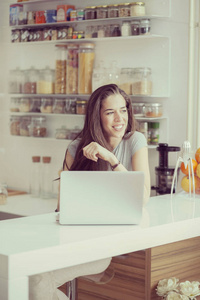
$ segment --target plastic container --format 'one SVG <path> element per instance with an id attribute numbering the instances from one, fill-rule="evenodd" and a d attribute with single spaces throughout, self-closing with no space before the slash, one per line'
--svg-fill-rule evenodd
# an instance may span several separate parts
<path id="1" fill-rule="evenodd" d="M 20 100 L 19 111 L 22 112 L 30 112 L 31 106 L 31 99 L 29 98 L 21 98 Z"/>
<path id="2" fill-rule="evenodd" d="M 40 94 L 52 94 L 54 93 L 55 77 L 55 71 L 50 69 L 49 67 L 44 68 L 46 69 L 40 70 L 39 75 L 39 79 L 37 83 L 37 93 Z"/>
<path id="3" fill-rule="evenodd" d="M 30 112 L 36 113 L 40 113 L 41 111 L 41 99 L 39 98 L 33 98 L 32 97 L 31 102 Z"/>
<path id="4" fill-rule="evenodd" d="M 160 117 L 163 115 L 163 109 L 162 104 L 158 103 L 147 103 L 149 104 L 145 104 L 145 117 L 151 118 L 155 118 Z"/>
<path id="5" fill-rule="evenodd" d="M 134 74 L 133 71 L 135 69 L 131 68 L 122 68 L 120 74 L 120 88 L 125 91 L 128 95 L 131 95 L 132 94 L 132 90 L 133 74 Z"/>
<path id="6" fill-rule="evenodd" d="M 63 99 L 55 99 L 54 102 L 53 109 L 53 113 L 61 114 L 65 113 L 65 100 Z"/>
<path id="7" fill-rule="evenodd" d="M 76 114 L 82 115 L 86 114 L 87 100 L 77 100 L 76 103 Z"/>
<path id="8" fill-rule="evenodd" d="M 43 116 L 39 117 L 32 117 L 32 120 L 30 130 L 30 136 L 37 137 L 42 137 L 42 138 L 47 136 L 47 135 L 46 118 Z"/>
<path id="9" fill-rule="evenodd" d="M 152 85 L 153 85 L 151 77 L 151 72 L 152 74 L 151 68 L 134 68 L 133 80 L 132 89 L 132 94 L 135 95 L 152 95 Z"/>
<path id="10" fill-rule="evenodd" d="M 55 78 L 55 93 L 58 94 L 65 94 L 66 92 L 66 74 L 67 68 L 66 70 L 67 64 L 67 46 L 59 45 L 57 45 L 56 48 L 56 59 Z"/>
<path id="11" fill-rule="evenodd" d="M 78 93 L 81 94 L 91 94 L 92 92 L 92 76 L 94 60 L 95 56 L 94 49 L 94 44 L 90 43 L 82 43 L 84 44 L 80 44 L 79 51 L 79 62 L 78 81 Z"/>
<path id="12" fill-rule="evenodd" d="M 37 70 L 32 67 L 31 69 L 25 71 L 25 74 L 24 83 L 22 87 L 22 92 L 25 94 L 36 94 L 37 92 L 37 82 L 39 77 L 39 73 L 38 70 Z"/>
<path id="13" fill-rule="evenodd" d="M 31 117 L 26 116 L 22 116 L 21 118 L 20 125 L 20 136 L 28 136 L 30 135 L 30 131 L 29 129 L 31 122 Z"/>
<path id="14" fill-rule="evenodd" d="M 129 17 L 130 15 L 130 3 L 121 3 L 123 4 L 119 4 L 119 17 Z"/>
<path id="15" fill-rule="evenodd" d="M 66 88 L 67 94 L 77 94 L 78 92 L 78 60 L 79 46 L 76 44 L 71 44 L 69 45 L 68 46 L 67 65 L 67 86 Z"/>
<path id="16" fill-rule="evenodd" d="M 0 205 L 5 205 L 7 202 L 8 193 L 7 190 L 7 185 L 4 183 L 0 183 Z"/>
<path id="17" fill-rule="evenodd" d="M 96 18 L 96 6 L 89 6 L 91 7 L 86 7 L 84 11 L 85 13 L 85 20 L 97 19 Z"/>
<path id="18" fill-rule="evenodd" d="M 150 32 L 151 27 L 150 26 L 150 19 L 143 19 L 141 20 L 140 21 L 140 35 L 147 34 L 151 33 Z"/>
<path id="19" fill-rule="evenodd" d="M 41 113 L 52 113 L 53 111 L 53 99 L 51 98 L 42 98 L 41 101 Z"/>
<path id="20" fill-rule="evenodd" d="M 130 15 L 134 17 L 135 16 L 145 16 L 146 13 L 145 8 L 145 3 L 143 2 L 134 2 L 130 3 Z"/>
<path id="21" fill-rule="evenodd" d="M 132 103 L 133 111 L 135 117 L 144 117 L 145 115 L 145 104 L 143 103 Z"/>
<path id="22" fill-rule="evenodd" d="M 40 197 L 41 181 L 41 173 L 40 156 L 33 156 L 32 158 L 32 162 L 30 176 L 30 195 L 33 197 Z"/>
<path id="23" fill-rule="evenodd" d="M 21 117 L 19 116 L 11 116 L 10 119 L 10 133 L 11 135 L 15 135 L 19 136 L 20 134 L 20 125 Z"/>
<path id="24" fill-rule="evenodd" d="M 114 4 L 112 5 L 108 5 L 108 10 L 107 17 L 110 18 L 115 18 L 119 17 L 119 6 L 118 4 Z"/>
<path id="25" fill-rule="evenodd" d="M 10 112 L 19 112 L 20 100 L 20 98 L 11 98 L 10 101 Z"/>

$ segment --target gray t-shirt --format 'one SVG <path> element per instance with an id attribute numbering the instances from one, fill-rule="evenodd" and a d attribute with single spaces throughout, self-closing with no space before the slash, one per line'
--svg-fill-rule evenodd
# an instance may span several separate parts
<path id="1" fill-rule="evenodd" d="M 133 135 L 128 134 L 126 139 L 123 139 L 113 151 L 113 153 L 127 170 L 132 171 L 132 156 L 140 149 L 147 146 L 147 141 L 145 137 L 142 133 L 135 131 Z M 78 138 L 77 140 L 75 140 L 69 145 L 68 150 L 72 157 L 74 158 L 80 141 Z"/>

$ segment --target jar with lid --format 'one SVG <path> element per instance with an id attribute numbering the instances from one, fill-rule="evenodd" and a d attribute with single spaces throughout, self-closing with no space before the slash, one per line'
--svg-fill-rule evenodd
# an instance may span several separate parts
<path id="1" fill-rule="evenodd" d="M 85 20 L 97 19 L 96 18 L 96 6 L 89 6 L 91 7 L 86 7 L 84 11 L 85 13 Z"/>
<path id="2" fill-rule="evenodd" d="M 74 99 L 68 99 L 66 100 L 65 113 L 70 114 L 76 114 L 76 100 L 77 102 L 76 98 Z"/>
<path id="3" fill-rule="evenodd" d="M 78 92 L 78 64 L 79 46 L 76 44 L 71 44 L 69 45 L 68 46 L 67 65 L 67 94 L 77 94 Z"/>
<path id="4" fill-rule="evenodd" d="M 121 30 L 121 34 L 123 37 L 130 36 L 131 36 L 131 22 L 125 21 L 122 23 Z"/>
<path id="5" fill-rule="evenodd" d="M 53 113 L 61 114 L 65 113 L 65 100 L 63 99 L 55 99 L 54 102 L 53 109 Z"/>
<path id="6" fill-rule="evenodd" d="M 104 27 L 105 29 L 104 25 L 101 25 L 97 26 L 97 36 L 98 38 L 102 38 L 106 36 L 105 35 Z"/>
<path id="7" fill-rule="evenodd" d="M 20 68 L 16 68 L 16 69 L 9 72 L 9 93 L 12 93 L 17 94 L 22 93 L 22 87 L 24 80 L 24 71 L 20 70 Z"/>
<path id="8" fill-rule="evenodd" d="M 96 18 L 98 19 L 102 19 L 107 18 L 108 12 L 108 6 L 106 5 L 99 5 L 101 6 L 97 6 L 96 9 Z"/>
<path id="9" fill-rule="evenodd" d="M 30 112 L 31 103 L 31 99 L 29 98 L 21 98 L 20 100 L 19 111 L 22 112 Z"/>
<path id="10" fill-rule="evenodd" d="M 32 97 L 31 102 L 30 112 L 36 113 L 40 113 L 41 112 L 40 107 L 41 109 L 41 99 L 39 98 L 33 98 Z"/>
<path id="11" fill-rule="evenodd" d="M 37 90 L 36 89 L 38 78 L 38 74 L 39 74 L 38 70 L 37 70 L 33 67 L 30 69 L 25 71 L 24 78 L 24 82 L 22 88 L 22 92 L 25 94 L 36 94 Z"/>
<path id="12" fill-rule="evenodd" d="M 10 101 L 10 112 L 19 112 L 20 102 L 20 98 L 11 98 Z"/>
<path id="13" fill-rule="evenodd" d="M 87 100 L 77 100 L 76 103 L 76 113 L 80 115 L 82 115 L 86 114 Z"/>
<path id="14" fill-rule="evenodd" d="M 163 115 L 163 109 L 162 104 L 158 103 L 146 103 L 145 106 L 145 117 L 151 118 L 155 118 L 160 117 Z"/>
<path id="15" fill-rule="evenodd" d="M 78 77 L 78 93 L 81 94 L 91 94 L 92 92 L 92 76 L 94 60 L 95 56 L 94 49 L 94 44 L 90 43 L 82 43 L 84 44 L 80 44 L 79 51 L 79 61 L 78 66 L 79 64 Z"/>
<path id="16" fill-rule="evenodd" d="M 92 38 L 92 36 L 93 26 L 86 26 L 85 34 L 85 38 Z"/>
<path id="17" fill-rule="evenodd" d="M 40 94 L 52 94 L 54 93 L 55 79 L 55 71 L 50 69 L 49 67 L 44 68 L 46 69 L 40 70 L 39 75 L 39 80 L 37 82 L 37 93 Z"/>
<path id="18" fill-rule="evenodd" d="M 68 139 L 69 131 L 65 126 L 60 127 L 62 128 L 57 128 L 56 131 L 55 138 L 58 139 Z"/>
<path id="19" fill-rule="evenodd" d="M 112 5 L 108 5 L 108 18 L 115 18 L 119 17 L 119 6 L 118 4 L 114 4 Z"/>
<path id="20" fill-rule="evenodd" d="M 151 27 L 150 26 L 150 19 L 144 19 L 140 20 L 140 32 L 141 36 L 143 34 L 149 34 L 150 32 Z"/>
<path id="21" fill-rule="evenodd" d="M 30 130 L 30 136 L 37 137 L 46 137 L 47 135 L 46 118 L 43 116 L 39 117 L 32 117 L 31 125 Z"/>
<path id="22" fill-rule="evenodd" d="M 146 122 L 139 122 L 139 131 L 144 134 L 145 137 L 148 141 L 148 123 Z"/>
<path id="23" fill-rule="evenodd" d="M 21 118 L 20 125 L 20 136 L 29 136 L 29 130 L 30 132 L 29 128 L 31 123 L 31 117 L 26 116 L 22 116 Z"/>
<path id="24" fill-rule="evenodd" d="M 128 95 L 131 95 L 132 94 L 132 90 L 133 74 L 133 70 L 135 69 L 131 68 L 121 68 L 120 77 L 120 88 L 125 91 Z"/>
<path id="25" fill-rule="evenodd" d="M 137 16 L 145 16 L 145 3 L 143 2 L 134 2 L 130 3 L 130 14 L 132 17 Z"/>
<path id="26" fill-rule="evenodd" d="M 157 145 L 159 142 L 159 124 L 160 126 L 159 122 L 151 122 L 150 125 L 150 145 Z"/>
<path id="27" fill-rule="evenodd" d="M 119 4 L 119 17 L 129 17 L 130 15 L 130 3 L 123 3 Z"/>
<path id="28" fill-rule="evenodd" d="M 10 119 L 10 133 L 11 135 L 15 135 L 19 136 L 20 134 L 20 125 L 21 117 L 19 116 L 11 116 Z"/>
<path id="29" fill-rule="evenodd" d="M 7 184 L 5 183 L 0 183 L 0 205 L 3 205 L 7 203 L 8 192 L 7 189 Z"/>
<path id="30" fill-rule="evenodd" d="M 110 36 L 113 37 L 121 36 L 121 34 L 120 25 L 118 24 L 111 24 L 110 27 Z"/>
<path id="31" fill-rule="evenodd" d="M 133 111 L 135 117 L 144 117 L 144 112 L 145 104 L 143 103 L 132 103 Z"/>
<path id="32" fill-rule="evenodd" d="M 67 56 L 67 46 L 63 45 L 56 45 L 56 59 L 55 78 L 55 93 L 58 94 L 65 94 L 66 92 L 66 74 Z"/>
<path id="33" fill-rule="evenodd" d="M 41 101 L 41 113 L 52 113 L 53 111 L 53 99 L 51 98 L 42 98 Z"/>
<path id="34" fill-rule="evenodd" d="M 68 139 L 72 140 L 76 139 L 78 135 L 81 131 L 79 127 L 77 126 L 75 126 L 75 128 L 70 130 L 70 132 L 68 138 Z"/>
<path id="35" fill-rule="evenodd" d="M 152 74 L 151 68 L 134 68 L 133 80 L 132 89 L 132 94 L 135 95 L 151 95 L 152 93 L 152 85 L 151 72 Z"/>
<path id="36" fill-rule="evenodd" d="M 140 21 L 138 20 L 135 20 L 131 21 L 131 33 L 134 37 L 136 35 L 140 35 Z"/>

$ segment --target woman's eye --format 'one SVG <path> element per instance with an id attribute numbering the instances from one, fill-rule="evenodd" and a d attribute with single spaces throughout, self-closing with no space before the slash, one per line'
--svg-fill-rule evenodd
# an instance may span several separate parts
<path id="1" fill-rule="evenodd" d="M 113 112 L 108 112 L 107 115 L 109 115 L 113 114 Z"/>
<path id="2" fill-rule="evenodd" d="M 123 109 L 122 112 L 125 113 L 127 112 L 127 109 Z"/>

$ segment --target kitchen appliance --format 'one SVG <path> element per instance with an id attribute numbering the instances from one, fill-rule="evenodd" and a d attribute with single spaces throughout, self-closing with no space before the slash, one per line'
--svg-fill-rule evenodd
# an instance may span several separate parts
<path id="1" fill-rule="evenodd" d="M 171 189 L 172 183 L 175 167 L 169 166 L 168 165 L 168 156 L 169 152 L 178 152 L 180 151 L 180 147 L 172 146 L 168 146 L 168 144 L 166 143 L 159 143 L 157 148 L 156 149 L 159 153 L 159 166 L 155 167 L 156 181 L 156 186 L 152 186 L 152 189 L 155 190 L 158 195 L 169 194 L 171 193 Z M 177 172 L 179 172 L 179 169 L 177 169 Z M 175 190 L 175 186 L 173 191 L 174 192 Z"/>

